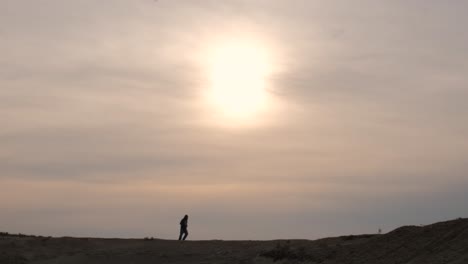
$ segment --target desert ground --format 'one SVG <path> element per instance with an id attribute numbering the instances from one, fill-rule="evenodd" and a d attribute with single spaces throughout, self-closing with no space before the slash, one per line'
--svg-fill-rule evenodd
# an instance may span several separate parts
<path id="1" fill-rule="evenodd" d="M 115 239 L 62 237 L 58 238 L 20 235 L 16 234 L 0 233 L 0 264 L 20 263 L 49 264 L 53 263 L 68 264 L 83 264 L 112 263 L 116 264 L 177 263 L 249 263 L 256 264 L 279 263 L 368 264 L 395 264 L 399 263 L 414 264 L 468 264 L 468 219 L 458 219 L 425 226 L 403 226 L 386 234 L 352 235 L 314 240 L 233 241 L 212 240 L 208 241 L 181 241 L 154 239 Z"/>

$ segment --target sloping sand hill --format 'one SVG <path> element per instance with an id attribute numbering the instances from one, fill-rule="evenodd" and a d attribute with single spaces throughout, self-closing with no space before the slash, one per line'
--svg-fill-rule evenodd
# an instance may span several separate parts
<path id="1" fill-rule="evenodd" d="M 0 264 L 19 263 L 40 263 L 44 264 L 55 263 L 66 264 L 109 263 L 121 264 L 156 263 L 251 263 L 255 264 L 274 263 L 286 263 L 361 264 L 394 264 L 398 263 L 417 264 L 468 264 L 468 219 L 459 219 L 422 227 L 410 226 L 402 227 L 383 235 L 371 235 L 347 236 L 310 241 L 306 240 L 244 241 L 185 241 L 129 239 L 69 238 L 57 238 L 11 235 L 4 234 L 0 235 Z"/>

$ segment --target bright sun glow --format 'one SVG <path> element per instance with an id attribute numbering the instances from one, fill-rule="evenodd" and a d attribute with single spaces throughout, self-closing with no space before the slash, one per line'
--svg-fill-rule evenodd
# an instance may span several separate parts
<path id="1" fill-rule="evenodd" d="M 245 121 L 250 120 L 256 115 L 267 107 L 268 101 L 268 94 L 266 91 L 266 83 L 269 72 L 269 63 L 263 48 L 241 43 L 233 43 L 218 48 L 213 54 L 210 66 L 210 80 L 211 84 L 208 96 L 211 105 L 219 112 L 231 120 L 240 121 Z"/>

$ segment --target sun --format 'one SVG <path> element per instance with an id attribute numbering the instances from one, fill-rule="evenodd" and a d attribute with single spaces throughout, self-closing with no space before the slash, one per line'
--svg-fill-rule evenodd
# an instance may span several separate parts
<path id="1" fill-rule="evenodd" d="M 220 46 L 212 52 L 209 68 L 209 75 L 210 85 L 206 96 L 213 111 L 216 111 L 225 118 L 231 121 L 246 121 L 251 120 L 261 112 L 267 109 L 269 101 L 269 96 L 267 92 L 267 79 L 270 72 L 268 58 L 265 50 L 258 46 L 252 44 L 235 42 Z"/>

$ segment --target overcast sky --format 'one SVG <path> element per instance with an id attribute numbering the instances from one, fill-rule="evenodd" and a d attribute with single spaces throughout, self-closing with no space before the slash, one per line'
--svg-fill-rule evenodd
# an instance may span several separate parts
<path id="1" fill-rule="evenodd" d="M 316 238 L 338 235 L 385 232 L 402 225 L 416 225 L 468 216 L 468 48 L 468 2 L 461 0 L 359 0 L 355 1 L 281 0 L 118 0 L 106 1 L 84 0 L 0 0 L 0 231 L 62 236 L 144 237 L 177 238 L 179 221 L 185 213 L 189 215 L 189 239 L 239 239 Z M 268 55 L 271 71 L 265 79 L 265 90 L 272 104 L 260 114 L 250 116 L 248 125 L 225 117 L 220 110 L 206 105 L 203 96 L 210 88 L 208 63 L 210 52 L 222 44 L 240 41 L 258 45 Z"/>

